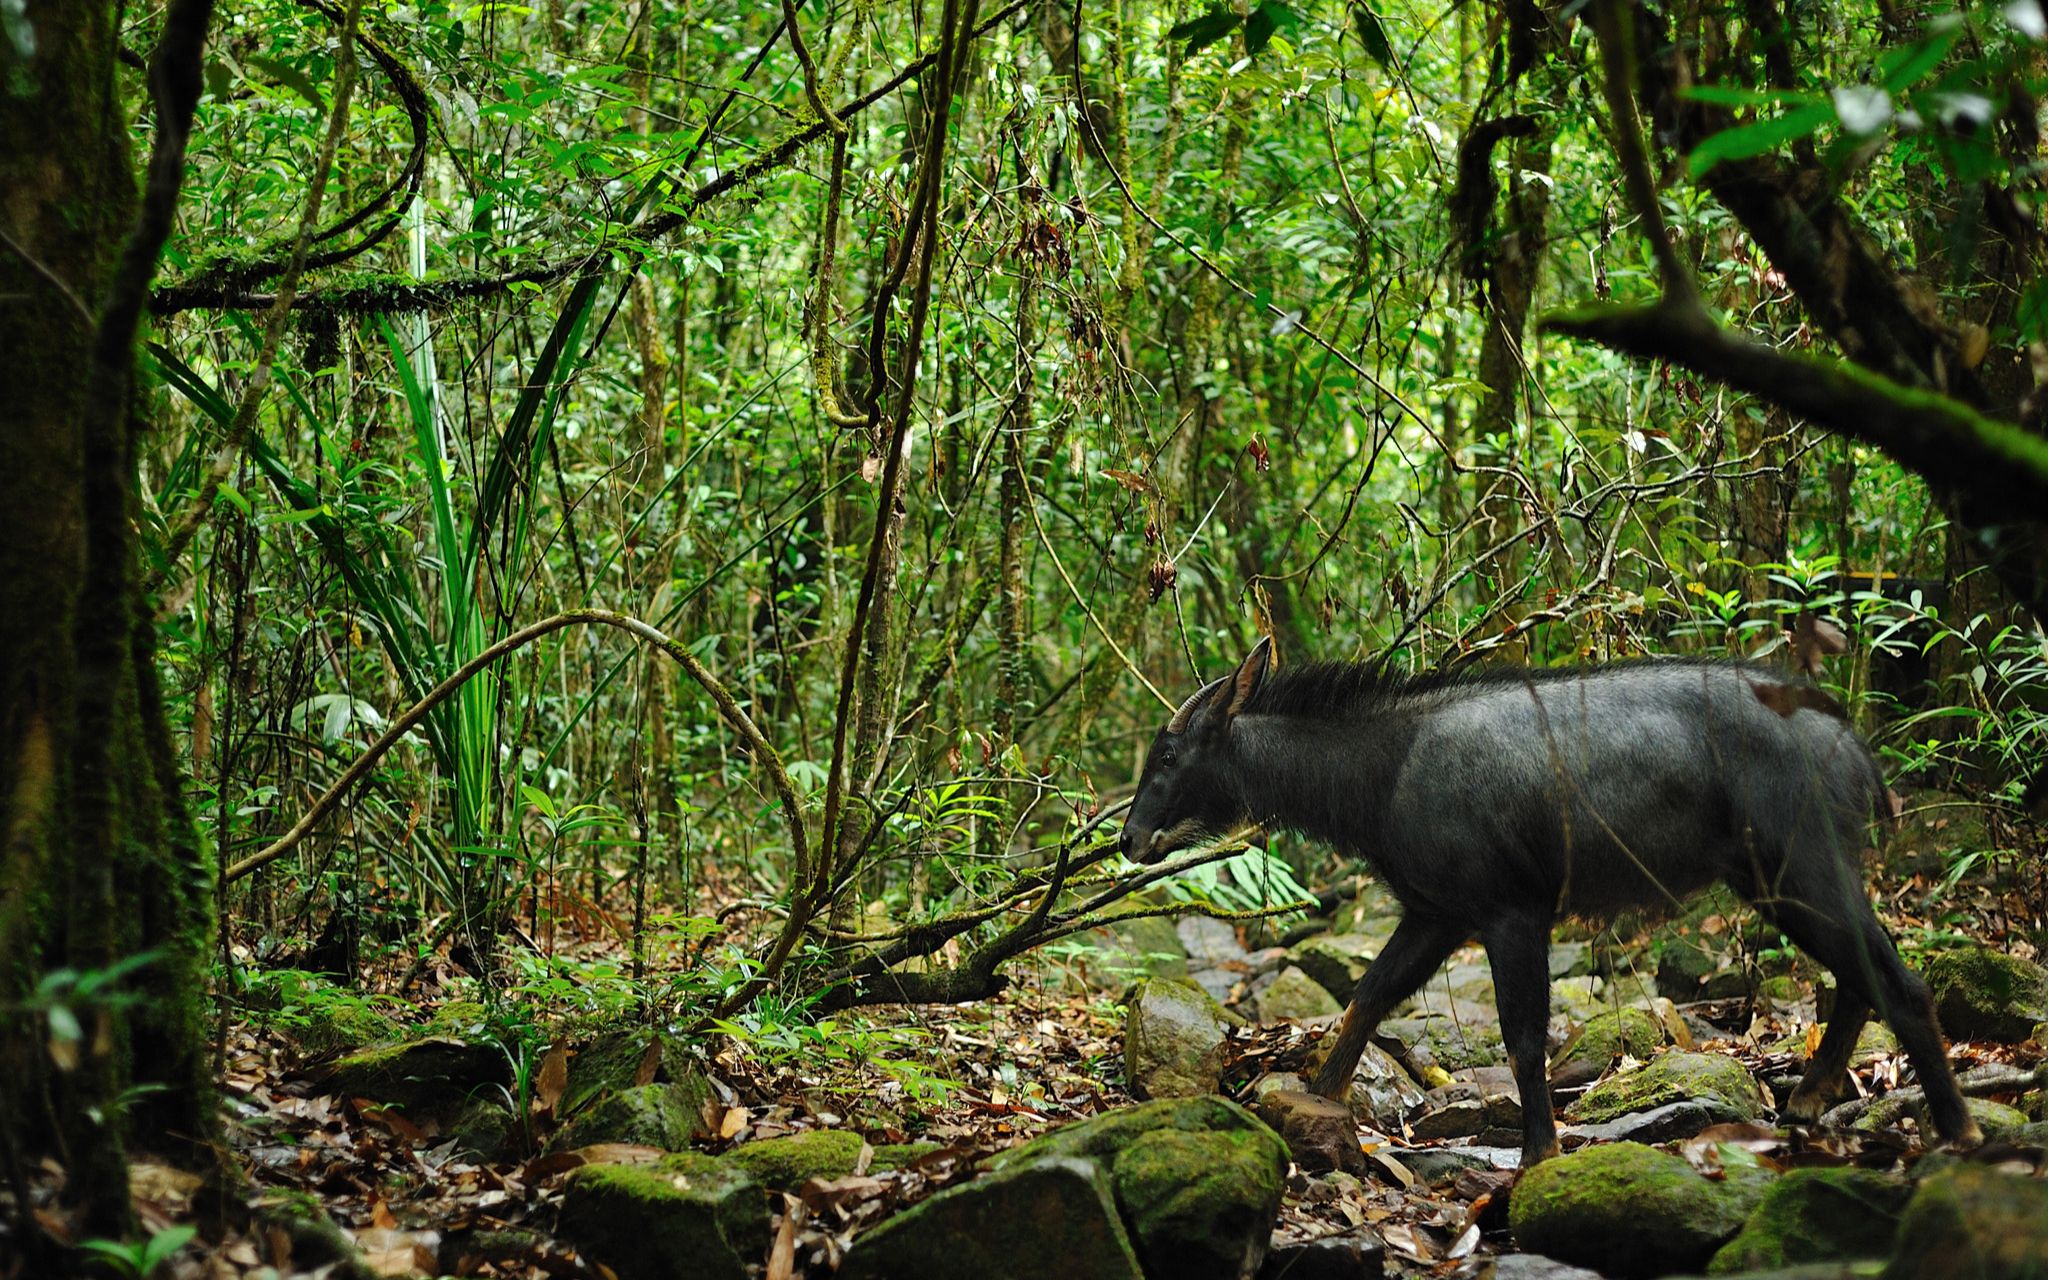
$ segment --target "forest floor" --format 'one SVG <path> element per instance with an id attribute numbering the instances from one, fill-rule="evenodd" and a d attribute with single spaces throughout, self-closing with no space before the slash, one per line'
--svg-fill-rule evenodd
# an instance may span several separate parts
<path id="1" fill-rule="evenodd" d="M 861 1135 L 860 1156 L 843 1176 L 809 1180 L 776 1197 L 771 1246 L 753 1271 L 767 1280 L 829 1276 L 863 1228 L 972 1175 L 986 1156 L 1053 1128 L 1131 1104 L 1123 1056 L 1129 974 L 1106 969 L 1087 947 L 1020 967 L 1016 986 L 997 999 L 958 1008 L 878 1008 L 817 1023 L 754 1023 L 715 1043 L 697 1149 L 717 1154 L 768 1138 L 835 1128 Z M 305 1031 L 269 1010 L 233 1018 L 223 1036 L 228 1142 L 252 1205 L 316 1204 L 360 1251 L 354 1258 L 271 1212 L 264 1225 L 186 1244 L 159 1274 L 181 1279 L 305 1275 L 606 1277 L 612 1274 L 555 1232 L 565 1176 L 583 1164 L 656 1160 L 659 1146 L 612 1142 L 567 1149 L 547 1143 L 568 1079 L 564 1053 L 548 1052 L 492 1087 L 526 1117 L 487 1159 L 449 1121 L 355 1095 L 333 1083 Z M 1369 1118 L 1359 1135 L 1369 1160 L 1366 1176 L 1289 1174 L 1275 1243 L 1370 1229 L 1392 1274 L 1478 1276 L 1491 1256 L 1514 1252 L 1503 1209 L 1515 1173 L 1468 1140 L 1425 1142 L 1398 1118 L 1379 1131 Z M 1773 1168 L 1819 1165 L 1909 1166 L 1926 1148 L 1911 1119 L 1868 1130 L 1788 1131 L 1761 1122 L 1722 1123 L 1669 1146 L 1715 1177 L 1731 1143 Z M 1697 1051 L 1733 1057 L 1761 1082 L 1788 1080 L 1816 1034 L 1815 984 L 1802 980 L 1773 999 L 1751 996 L 1685 1004 Z M 1913 938 L 1937 929 L 1927 904 L 1941 902 L 1940 932 L 2029 952 L 2021 927 L 2041 910 L 2039 867 L 2010 880 L 1939 892 L 1923 873 L 1905 872 L 1884 899 L 1894 933 Z M 1302 1071 L 1328 1019 L 1232 1026 L 1221 1076 L 1225 1090 L 1251 1105 L 1254 1082 L 1270 1071 Z M 358 990 L 392 992 L 377 1007 L 404 1010 L 416 1033 L 463 1037 L 447 1010 L 476 1008 L 477 985 L 441 956 L 402 999 L 395 994 L 405 970 L 394 959 L 359 976 Z M 625 964 L 617 937 L 599 927 L 557 941 L 569 962 L 542 986 L 500 998 L 572 1005 Z M 205 1193 L 196 1179 L 145 1160 L 135 1165 L 135 1201 L 146 1229 L 157 1233 L 196 1221 Z M 2036 1038 L 2013 1043 L 1957 1043 L 1951 1053 L 1959 1073 L 1983 1066 L 2033 1067 L 2048 1057 Z M 1858 1096 L 1884 1095 L 1911 1078 L 1902 1055 L 1883 1049 L 1860 1058 L 1853 1079 Z M 870 1167 L 874 1149 L 907 1141 L 928 1144 L 905 1168 Z M 1423 1171 L 1415 1154 L 1470 1147 L 1479 1158 Z M 1484 976 L 1485 957 L 1474 947 L 1454 958 L 1447 975 Z M 1646 928 L 1639 936 L 1599 935 L 1622 952 L 1642 953 L 1655 936 Z M 2039 1152 L 1992 1152 L 2039 1166 Z M 1706 916 L 1703 932 L 1720 933 L 1723 921 Z M 1560 1090 L 1561 1107 L 1584 1087 Z"/>

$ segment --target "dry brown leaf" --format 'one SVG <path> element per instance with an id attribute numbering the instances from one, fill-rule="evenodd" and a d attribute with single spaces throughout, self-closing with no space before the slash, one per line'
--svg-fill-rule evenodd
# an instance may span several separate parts
<path id="1" fill-rule="evenodd" d="M 662 1064 L 663 1058 L 662 1043 L 658 1037 L 649 1042 L 635 1070 L 634 1083 L 636 1087 L 652 1083 Z"/>
<path id="2" fill-rule="evenodd" d="M 543 1111 L 552 1115 L 567 1086 L 568 1076 L 569 1053 L 566 1045 L 557 1044 L 544 1056 L 535 1080 L 535 1094 Z"/>
<path id="3" fill-rule="evenodd" d="M 796 1198 L 783 1193 L 784 1211 L 780 1225 L 768 1256 L 765 1280 L 791 1280 L 794 1274 L 796 1237 L 803 1206 Z"/>
<path id="4" fill-rule="evenodd" d="M 729 1141 L 739 1136 L 747 1128 L 750 1118 L 749 1108 L 744 1107 L 734 1107 L 726 1110 L 718 1126 L 718 1135 L 721 1141 Z"/>
<path id="5" fill-rule="evenodd" d="M 527 1182 L 532 1183 L 590 1164 L 637 1164 L 654 1162 L 666 1154 L 662 1149 L 650 1146 L 620 1143 L 599 1143 L 569 1151 L 552 1153 L 538 1157 L 524 1166 L 520 1176 Z"/>

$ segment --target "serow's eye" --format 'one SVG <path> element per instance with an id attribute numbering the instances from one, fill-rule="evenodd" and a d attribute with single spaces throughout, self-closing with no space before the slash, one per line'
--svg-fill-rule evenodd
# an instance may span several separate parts
<path id="1" fill-rule="evenodd" d="M 1160 759 L 1161 767 L 1171 767 L 1177 763 L 1177 753 L 1173 748 L 1169 747 L 1162 751 Z"/>

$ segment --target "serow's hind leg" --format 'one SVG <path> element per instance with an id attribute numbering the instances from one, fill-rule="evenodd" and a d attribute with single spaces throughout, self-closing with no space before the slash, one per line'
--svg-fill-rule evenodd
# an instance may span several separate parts
<path id="1" fill-rule="evenodd" d="M 1417 990 L 1470 934 L 1465 927 L 1423 917 L 1411 912 L 1403 916 L 1380 955 L 1374 959 L 1352 995 L 1330 1049 L 1310 1088 L 1317 1094 L 1340 1101 L 1347 1098 L 1354 1073 L 1374 1030 L 1393 1008 Z"/>
<path id="2" fill-rule="evenodd" d="M 1483 937 L 1491 966 L 1503 1036 L 1520 1097 L 1525 1129 L 1521 1160 L 1524 1169 L 1558 1153 L 1559 1148 L 1547 1077 L 1547 1030 L 1549 1017 L 1548 920 L 1539 918 L 1515 917 L 1496 922 Z"/>
<path id="3" fill-rule="evenodd" d="M 1781 1116 L 1789 1123 L 1808 1125 L 1817 1122 L 1830 1103 L 1845 1092 L 1848 1068 L 1861 1032 L 1871 1013 L 1869 1001 L 1838 976 L 1835 1006 L 1820 1044 L 1808 1063 L 1806 1071 L 1781 1110 Z"/>
<path id="4" fill-rule="evenodd" d="M 1773 901 L 1768 910 L 1794 942 L 1834 973 L 1844 993 L 1859 986 L 1894 1032 L 1914 1068 L 1927 1101 L 1928 1117 L 1941 1139 L 1966 1146 L 1982 1142 L 1982 1132 L 1969 1114 L 1948 1060 L 1928 985 L 1906 966 L 1857 885 Z M 1827 1041 L 1836 1037 L 1832 1026 L 1801 1090 L 1811 1081 L 1823 1059 L 1832 1062 Z M 1845 1065 L 1855 1039 L 1851 1035 L 1833 1048 Z"/>

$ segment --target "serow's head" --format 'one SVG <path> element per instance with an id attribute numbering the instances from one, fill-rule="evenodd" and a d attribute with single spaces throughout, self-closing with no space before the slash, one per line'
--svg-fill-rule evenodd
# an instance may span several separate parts
<path id="1" fill-rule="evenodd" d="M 1232 675 L 1206 685 L 1183 703 L 1153 740 L 1121 837 L 1121 852 L 1138 863 L 1154 863 L 1207 837 L 1221 835 L 1247 819 L 1230 736 L 1231 724 L 1248 703 L 1274 664 L 1270 638 L 1262 638 Z"/>

